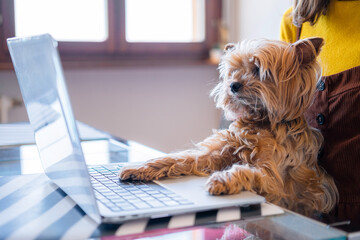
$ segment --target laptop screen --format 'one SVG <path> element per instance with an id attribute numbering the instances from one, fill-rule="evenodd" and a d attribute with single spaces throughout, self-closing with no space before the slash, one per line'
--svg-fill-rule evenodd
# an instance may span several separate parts
<path id="1" fill-rule="evenodd" d="M 66 193 L 92 218 L 99 223 L 100 217 L 83 155 L 79 137 L 68 94 L 61 64 L 57 49 L 57 42 L 48 34 L 24 38 L 14 38 L 8 39 L 8 46 L 23 98 L 27 111 L 30 123 L 34 131 L 36 143 L 44 170 L 47 176 Z"/>

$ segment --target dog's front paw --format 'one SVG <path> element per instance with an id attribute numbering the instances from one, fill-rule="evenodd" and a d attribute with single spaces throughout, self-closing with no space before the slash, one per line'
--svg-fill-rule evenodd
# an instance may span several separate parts
<path id="1" fill-rule="evenodd" d="M 207 180 L 206 185 L 206 190 L 212 195 L 233 194 L 239 193 L 242 189 L 242 188 L 239 183 L 233 182 L 230 175 L 225 172 L 216 172 L 211 175 L 211 177 Z"/>
<path id="2" fill-rule="evenodd" d="M 149 162 L 144 164 L 137 167 L 124 167 L 119 171 L 118 175 L 121 181 L 122 180 L 139 180 L 146 181 L 157 180 L 161 178 L 169 176 L 168 175 L 168 167 L 165 167 L 161 165 L 156 164 L 156 162 Z"/>
<path id="3" fill-rule="evenodd" d="M 148 174 L 146 174 L 146 166 L 140 166 L 138 167 L 124 167 L 119 171 L 118 176 L 120 180 L 141 180 L 148 181 L 153 179 L 150 179 Z"/>

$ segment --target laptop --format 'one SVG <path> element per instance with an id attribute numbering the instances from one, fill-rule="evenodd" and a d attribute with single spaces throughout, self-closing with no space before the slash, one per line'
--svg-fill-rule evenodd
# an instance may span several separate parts
<path id="1" fill-rule="evenodd" d="M 117 174 L 120 168 L 128 163 L 123 163 L 87 166 L 84 157 L 75 120 L 73 113 L 57 48 L 57 42 L 48 34 L 19 38 L 11 38 L 7 40 L 10 53 L 28 115 L 29 120 L 33 130 L 43 169 L 48 178 L 65 192 L 68 196 L 74 200 L 85 213 L 98 223 L 102 222 L 117 223 L 140 218 L 154 218 L 209 210 L 227 207 L 252 205 L 261 203 L 265 201 L 263 197 L 247 191 L 235 195 L 221 196 L 210 196 L 205 189 L 206 177 L 187 176 L 174 179 L 166 179 L 152 182 L 128 181 L 119 181 Z"/>

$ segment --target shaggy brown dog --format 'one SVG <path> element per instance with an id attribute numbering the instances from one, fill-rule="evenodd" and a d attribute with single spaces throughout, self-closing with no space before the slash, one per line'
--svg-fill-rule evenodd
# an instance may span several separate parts
<path id="1" fill-rule="evenodd" d="M 320 76 L 320 68 L 316 60 L 324 40 L 320 38 L 310 38 L 290 44 L 284 42 L 267 40 L 245 41 L 238 44 L 228 44 L 219 67 L 221 80 L 212 93 L 215 98 L 217 106 L 223 109 L 227 118 L 234 121 L 227 130 L 215 131 L 213 135 L 196 145 L 195 149 L 171 154 L 165 157 L 151 160 L 136 168 L 124 168 L 119 173 L 120 179 L 148 180 L 185 175 L 211 175 L 207 182 L 206 187 L 210 194 L 216 195 L 223 194 L 234 194 L 244 190 L 252 191 L 262 195 L 269 201 L 295 211 L 305 214 L 309 214 L 314 210 L 322 212 L 328 212 L 333 208 L 338 198 L 338 192 L 333 181 L 317 163 L 317 156 L 323 140 L 319 131 L 310 127 L 304 117 L 304 113 L 312 102 L 317 82 Z"/>

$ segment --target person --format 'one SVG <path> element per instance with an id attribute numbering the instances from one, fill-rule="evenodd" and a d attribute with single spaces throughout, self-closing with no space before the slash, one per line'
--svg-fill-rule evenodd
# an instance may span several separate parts
<path id="1" fill-rule="evenodd" d="M 322 68 L 322 76 L 317 86 L 317 92 L 313 103 L 306 114 L 306 119 L 311 126 L 320 129 L 324 137 L 324 145 L 319 154 L 319 163 L 334 179 L 339 192 L 339 201 L 336 207 L 328 216 L 334 221 L 351 221 L 352 226 L 360 227 L 360 1 L 320 0 L 295 0 L 294 5 L 284 13 L 281 23 L 280 39 L 284 41 L 291 42 L 310 37 L 320 37 L 324 39 L 325 43 L 319 55 L 318 59 Z M 323 216 L 323 220 L 327 217 Z"/>

